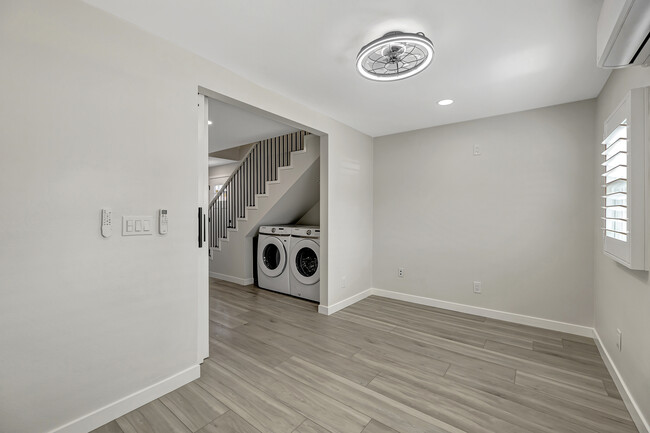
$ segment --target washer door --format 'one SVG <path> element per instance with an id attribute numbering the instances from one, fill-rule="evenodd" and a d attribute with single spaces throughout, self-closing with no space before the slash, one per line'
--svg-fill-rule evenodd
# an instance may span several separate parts
<path id="1" fill-rule="evenodd" d="M 276 277 L 284 271 L 286 265 L 287 257 L 285 248 L 282 242 L 276 237 L 267 237 L 258 247 L 260 250 L 260 263 L 259 267 L 264 273 L 266 275 L 270 277 Z"/>
<path id="2" fill-rule="evenodd" d="M 319 267 L 319 245 L 315 241 L 308 239 L 302 239 L 291 248 L 291 254 L 290 265 L 293 276 L 301 283 L 307 285 L 315 284 L 320 280 Z"/>

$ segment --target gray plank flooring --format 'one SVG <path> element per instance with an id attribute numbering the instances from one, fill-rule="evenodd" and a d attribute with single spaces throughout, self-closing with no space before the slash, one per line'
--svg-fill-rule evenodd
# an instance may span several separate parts
<path id="1" fill-rule="evenodd" d="M 243 287 L 211 278 L 210 287 L 210 357 L 201 367 L 201 378 L 93 431 L 97 433 L 412 433 L 633 433 L 637 431 L 592 339 L 373 296 L 330 316 L 318 315 L 316 304 L 248 286 Z"/>

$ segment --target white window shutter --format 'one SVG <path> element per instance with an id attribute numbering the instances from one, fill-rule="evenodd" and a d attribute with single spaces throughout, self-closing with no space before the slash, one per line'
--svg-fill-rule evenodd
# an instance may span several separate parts
<path id="1" fill-rule="evenodd" d="M 602 173 L 604 190 L 603 201 L 603 227 L 604 253 L 618 262 L 632 269 L 647 269 L 645 249 L 646 201 L 646 125 L 648 117 L 648 87 L 631 90 L 623 101 L 605 122 L 604 129 Z"/>

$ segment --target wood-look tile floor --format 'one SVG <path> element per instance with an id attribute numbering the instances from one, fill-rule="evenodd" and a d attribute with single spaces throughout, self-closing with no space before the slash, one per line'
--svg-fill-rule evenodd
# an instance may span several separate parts
<path id="1" fill-rule="evenodd" d="M 244 287 L 210 279 L 210 358 L 203 363 L 201 378 L 98 429 L 96 433 L 198 432 L 203 433 L 244 432 L 302 433 L 353 432 L 374 433 L 473 432 L 618 433 L 637 432 L 592 339 L 372 296 L 329 317 L 317 314 L 316 304 L 248 286 Z"/>

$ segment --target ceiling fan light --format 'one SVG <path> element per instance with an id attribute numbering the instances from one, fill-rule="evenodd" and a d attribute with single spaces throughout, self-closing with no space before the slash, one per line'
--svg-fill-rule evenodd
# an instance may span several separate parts
<path id="1" fill-rule="evenodd" d="M 370 42 L 361 49 L 357 56 L 356 66 L 359 73 L 367 79 L 378 81 L 392 81 L 404 79 L 420 73 L 429 66 L 434 56 L 434 50 L 433 43 L 422 33 L 389 32 L 383 36 Z"/>

